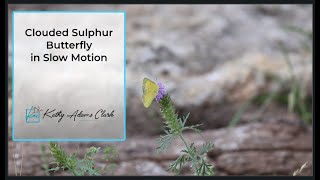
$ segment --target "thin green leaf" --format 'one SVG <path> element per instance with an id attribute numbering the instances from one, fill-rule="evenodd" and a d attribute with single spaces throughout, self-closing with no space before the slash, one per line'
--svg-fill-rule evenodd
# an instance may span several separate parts
<path id="1" fill-rule="evenodd" d="M 173 140 L 177 137 L 175 134 L 166 134 L 168 135 L 160 136 L 161 137 L 157 140 L 158 148 L 157 146 L 157 151 L 158 153 L 163 151 L 167 149 L 171 144 Z"/>
<path id="2" fill-rule="evenodd" d="M 243 114 L 248 108 L 251 104 L 251 100 L 248 101 L 243 104 L 232 118 L 229 124 L 229 127 L 235 127 L 237 125 L 241 118 Z"/>

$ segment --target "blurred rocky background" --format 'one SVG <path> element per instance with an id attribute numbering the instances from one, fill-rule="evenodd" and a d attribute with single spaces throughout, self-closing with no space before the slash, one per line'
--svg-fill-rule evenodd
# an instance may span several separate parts
<path id="1" fill-rule="evenodd" d="M 290 175 L 304 163 L 308 162 L 307 168 L 302 171 L 300 175 L 312 175 L 312 30 L 312 5 L 84 5 L 11 5 L 9 10 L 123 10 L 127 12 L 127 141 L 122 143 L 113 143 L 119 151 L 119 158 L 113 162 L 117 165 L 113 175 L 173 175 L 166 171 L 169 162 L 176 158 L 182 147 L 177 141 L 170 150 L 160 154 L 155 153 L 155 140 L 162 132 L 162 122 L 156 102 L 148 109 L 144 108 L 141 102 L 141 91 L 142 79 L 146 77 L 164 83 L 180 114 L 190 113 L 189 124 L 203 123 L 203 136 L 215 143 L 214 151 L 208 153 L 208 159 L 215 165 L 216 175 Z M 48 149 L 40 150 L 40 143 L 13 143 L 9 137 L 9 175 L 16 175 L 17 169 L 22 168 L 21 175 L 45 175 L 43 156 L 47 156 Z M 76 151 L 81 146 L 80 151 L 93 145 L 103 147 L 111 143 L 61 143 L 69 153 Z M 196 134 L 188 133 L 186 139 L 201 143 L 201 139 Z M 11 33 L 9 33 L 9 70 L 11 67 Z M 97 158 L 98 165 L 102 167 L 106 164 L 100 154 Z M 189 175 L 191 171 L 186 167 L 183 175 Z M 53 175 L 67 175 L 67 172 L 58 172 Z M 11 117 L 9 112 L 9 129 L 11 134 Z M 11 97 L 9 97 L 9 111 L 11 110 Z"/>

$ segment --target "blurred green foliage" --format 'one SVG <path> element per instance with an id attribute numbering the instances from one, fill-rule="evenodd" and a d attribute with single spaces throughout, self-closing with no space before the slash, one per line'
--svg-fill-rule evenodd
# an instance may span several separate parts
<path id="1" fill-rule="evenodd" d="M 90 147 L 86 152 L 82 160 L 77 157 L 77 153 L 72 153 L 74 154 L 69 155 L 63 150 L 61 146 L 56 143 L 51 142 L 49 147 L 54 161 L 50 164 L 54 164 L 57 166 L 48 170 L 50 171 L 54 171 L 55 172 L 59 170 L 66 170 L 70 172 L 72 174 L 76 176 L 95 175 L 100 175 L 99 171 L 95 168 L 95 161 L 93 160 L 93 156 L 98 152 L 100 148 L 94 147 Z"/>
<path id="2" fill-rule="evenodd" d="M 42 167 L 46 176 L 49 176 L 50 175 L 49 170 L 49 157 L 46 152 L 46 146 L 43 144 L 40 145 L 41 159 L 42 163 Z"/>
<path id="3" fill-rule="evenodd" d="M 285 58 L 284 58 L 287 64 L 291 78 L 288 82 L 280 82 L 283 86 L 281 91 L 277 92 L 264 92 L 257 95 L 253 97 L 246 102 L 243 103 L 232 118 L 229 123 L 229 127 L 233 127 L 237 125 L 245 111 L 252 105 L 260 107 L 258 114 L 261 116 L 265 109 L 273 102 L 287 106 L 288 111 L 297 114 L 305 124 L 312 124 L 312 97 L 308 96 L 303 87 L 298 77 L 295 77 L 294 72 L 294 67 L 290 60 L 287 49 L 280 43 L 279 46 L 282 51 Z M 284 30 L 292 32 L 298 33 L 306 37 L 306 41 L 301 42 L 305 50 L 311 52 L 311 46 L 309 42 L 313 39 L 313 33 L 309 32 L 297 27 L 291 26 L 284 26 Z M 266 74 L 266 80 L 270 81 L 280 81 L 278 77 L 270 74 Z M 291 86 L 286 86 L 289 84 Z"/>

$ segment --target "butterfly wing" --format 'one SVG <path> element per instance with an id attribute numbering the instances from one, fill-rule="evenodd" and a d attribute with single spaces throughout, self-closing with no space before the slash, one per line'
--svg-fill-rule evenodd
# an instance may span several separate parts
<path id="1" fill-rule="evenodd" d="M 149 79 L 145 78 L 143 80 L 143 84 L 142 88 L 143 92 L 143 103 L 146 108 L 148 108 L 151 104 L 158 92 L 159 88 L 157 84 Z"/>

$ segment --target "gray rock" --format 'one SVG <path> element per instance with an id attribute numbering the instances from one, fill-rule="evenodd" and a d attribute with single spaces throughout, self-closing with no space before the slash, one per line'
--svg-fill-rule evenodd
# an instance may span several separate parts
<path id="1" fill-rule="evenodd" d="M 306 5 L 173 5 L 89 5 L 85 7 L 80 5 L 54 5 L 50 6 L 12 5 L 8 10 L 39 9 L 47 10 L 52 9 L 82 9 L 125 10 L 127 14 L 127 90 L 128 94 L 127 103 L 128 135 L 159 134 L 161 121 L 158 114 L 149 112 L 158 108 L 155 102 L 151 110 L 146 110 L 140 101 L 142 78 L 147 77 L 164 83 L 179 111 L 184 113 L 191 112 L 192 122 L 203 122 L 207 128 L 218 128 L 226 125 L 241 103 L 260 92 L 266 91 L 271 88 L 279 88 L 279 84 L 266 80 L 266 73 L 281 77 L 284 81 L 290 78 L 283 54 L 284 53 L 279 44 L 283 45 L 294 65 L 296 77 L 301 77 L 302 86 L 311 94 L 312 84 L 312 49 L 310 36 L 288 30 L 287 26 L 292 26 L 308 33 L 312 33 L 312 5 Z M 13 51 L 9 48 L 9 54 Z M 309 50 L 304 48 L 309 46 Z"/>
<path id="2" fill-rule="evenodd" d="M 154 162 L 148 161 L 143 161 L 139 160 L 141 161 L 132 161 L 120 163 L 119 167 L 115 173 L 115 175 L 126 175 L 124 176 L 130 175 L 149 176 L 161 176 L 168 175 L 172 174 L 166 171 L 165 170 L 165 169 L 158 164 Z"/>
<path id="3" fill-rule="evenodd" d="M 311 128 L 303 126 L 296 122 L 290 121 L 260 122 L 252 123 L 233 128 L 222 128 L 218 130 L 207 130 L 202 133 L 203 138 L 196 133 L 185 133 L 184 136 L 188 143 L 194 142 L 196 147 L 200 147 L 205 141 L 210 141 L 214 143 L 214 149 L 207 154 L 208 161 L 214 165 L 216 170 L 216 175 L 290 175 L 304 163 L 308 162 L 308 168 L 301 174 L 308 175 L 312 175 L 312 132 Z M 83 156 L 85 149 L 93 146 L 104 147 L 110 144 L 115 145 L 120 154 L 116 160 L 107 163 L 103 158 L 104 154 L 100 153 L 95 156 L 97 167 L 103 167 L 111 163 L 117 164 L 114 175 L 173 175 L 169 172 L 165 171 L 170 163 L 178 157 L 185 145 L 178 139 L 174 141 L 169 149 L 160 153 L 156 153 L 156 140 L 158 136 L 150 138 L 134 137 L 128 138 L 127 142 L 119 143 L 60 143 L 65 150 L 70 154 L 79 150 L 79 157 Z M 22 172 L 23 175 L 30 175 L 39 174 L 43 163 L 40 157 L 40 143 L 25 143 L 23 148 L 24 150 L 24 156 Z M 15 143 L 10 142 L 9 147 L 9 174 L 14 176 L 14 168 L 13 164 L 19 161 L 14 162 L 12 153 L 19 153 L 19 147 L 14 147 Z M 188 175 L 192 174 L 187 165 L 183 170 L 182 174 Z M 53 173 L 59 175 L 64 172 Z"/>

